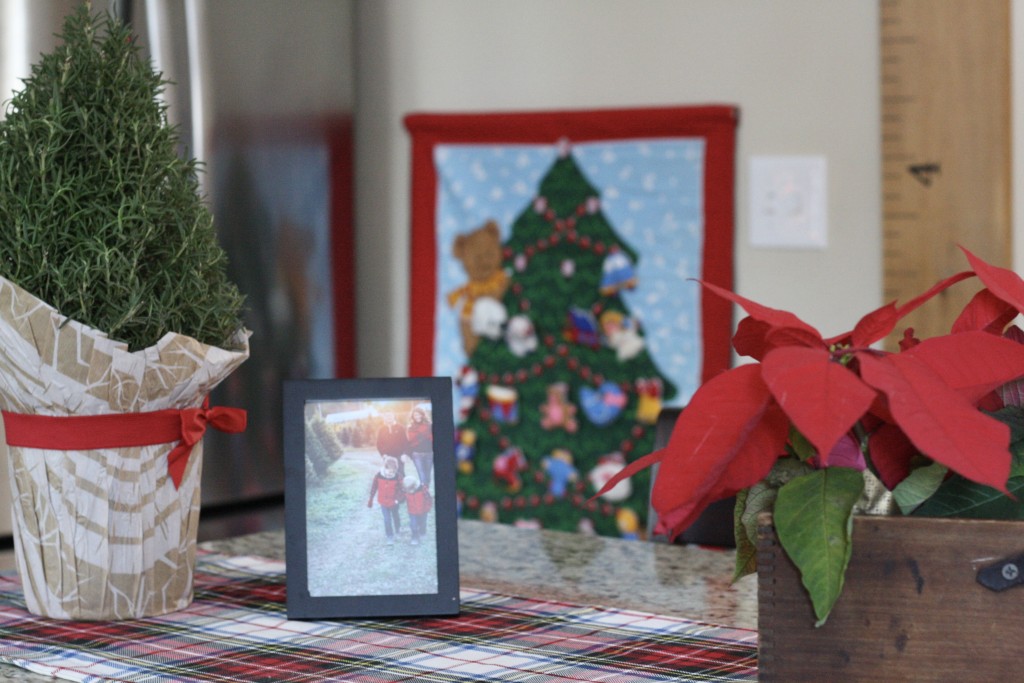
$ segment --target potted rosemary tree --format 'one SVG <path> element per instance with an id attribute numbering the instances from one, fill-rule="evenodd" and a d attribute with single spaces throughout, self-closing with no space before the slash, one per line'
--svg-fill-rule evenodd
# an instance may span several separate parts
<path id="1" fill-rule="evenodd" d="M 232 432 L 244 428 L 244 411 L 205 406 L 207 393 L 248 357 L 248 336 L 241 323 L 242 296 L 226 277 L 226 256 L 217 244 L 211 216 L 199 195 L 196 162 L 179 157 L 179 140 L 159 96 L 166 84 L 141 54 L 127 26 L 85 3 L 66 18 L 59 47 L 41 58 L 7 107 L 0 134 L 0 388 L 12 489 L 17 563 L 31 611 L 51 617 L 85 619 L 135 618 L 180 609 L 190 603 L 200 496 L 201 434 L 208 423 Z"/>

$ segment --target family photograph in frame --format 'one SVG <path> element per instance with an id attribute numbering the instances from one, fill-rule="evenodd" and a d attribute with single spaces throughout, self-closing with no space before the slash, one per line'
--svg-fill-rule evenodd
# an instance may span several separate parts
<path id="1" fill-rule="evenodd" d="M 294 380 L 284 382 L 284 440 L 286 489 L 287 610 L 289 618 L 330 618 L 458 614 L 459 603 L 452 384 L 450 378 L 414 378 Z"/>

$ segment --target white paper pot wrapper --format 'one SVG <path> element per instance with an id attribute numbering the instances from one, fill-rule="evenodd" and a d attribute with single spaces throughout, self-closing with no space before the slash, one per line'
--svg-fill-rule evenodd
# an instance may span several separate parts
<path id="1" fill-rule="evenodd" d="M 35 614 L 62 619 L 126 619 L 163 614 L 186 607 L 192 601 L 196 540 L 200 509 L 201 441 L 194 447 L 178 489 L 167 474 L 167 455 L 176 444 L 77 451 L 8 447 L 4 439 L 11 481 L 16 560 L 28 609 Z M 91 415 L 200 407 L 208 393 L 248 357 L 248 332 L 238 332 L 239 352 L 210 347 L 183 335 L 168 333 L 153 346 L 130 354 L 125 344 L 109 340 L 106 334 L 70 320 L 18 286 L 0 276 L 0 408 L 8 412 L 54 416 Z"/>

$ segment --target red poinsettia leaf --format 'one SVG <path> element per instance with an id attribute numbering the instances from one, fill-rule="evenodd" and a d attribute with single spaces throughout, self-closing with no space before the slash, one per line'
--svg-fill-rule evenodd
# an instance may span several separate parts
<path id="1" fill-rule="evenodd" d="M 705 281 L 698 280 L 702 285 L 718 295 L 741 306 L 750 316 L 773 327 L 799 328 L 811 334 L 818 340 L 820 345 L 821 335 L 814 327 L 806 323 L 790 312 L 771 308 L 752 301 L 730 291 Z"/>
<path id="2" fill-rule="evenodd" d="M 816 333 L 801 327 L 775 327 L 763 321 L 747 316 L 740 321 L 733 339 L 733 346 L 740 355 L 748 356 L 757 360 L 763 360 L 764 355 L 773 348 L 784 346 L 805 346 L 819 349 L 822 345 L 822 340 Z"/>
<path id="3" fill-rule="evenodd" d="M 930 299 L 956 283 L 975 275 L 972 271 L 964 271 L 941 281 L 922 294 L 899 307 L 893 303 L 887 304 L 864 316 L 851 331 L 825 340 L 826 345 L 851 345 L 857 347 L 866 347 L 882 339 L 890 333 L 901 319 Z"/>
<path id="4" fill-rule="evenodd" d="M 985 409 L 991 409 L 990 406 L 995 405 L 996 409 L 1006 406 L 1024 406 L 1024 379 L 1018 379 L 1001 386 L 992 395 L 978 404 Z M 1024 331 L 1015 324 L 1007 328 L 1003 334 L 1005 338 L 1024 345 Z"/>
<path id="5" fill-rule="evenodd" d="M 661 461 L 652 502 L 661 515 L 677 509 L 681 515 L 699 514 L 707 494 L 718 484 L 729 464 L 746 446 L 751 434 L 757 426 L 771 400 L 771 395 L 761 379 L 759 365 L 752 364 L 739 366 L 716 376 L 699 387 L 677 420 Z"/>
<path id="6" fill-rule="evenodd" d="M 1008 405 L 1001 395 L 1001 391 L 997 390 L 990 393 L 980 399 L 975 404 L 978 409 L 990 412 L 994 412 Z"/>
<path id="7" fill-rule="evenodd" d="M 894 302 L 890 303 L 862 317 L 851 333 L 851 342 L 854 347 L 866 347 L 886 337 L 894 328 L 899 319 L 897 309 Z"/>
<path id="8" fill-rule="evenodd" d="M 887 397 L 881 393 L 877 393 L 875 398 L 866 415 L 865 418 L 871 417 L 879 422 L 886 423 L 892 423 L 894 420 L 889 409 Z"/>
<path id="9" fill-rule="evenodd" d="M 872 432 L 868 441 L 868 449 L 872 463 L 879 477 L 887 489 L 891 490 L 910 474 L 911 460 L 918 452 L 903 432 L 893 424 L 883 424 Z"/>
<path id="10" fill-rule="evenodd" d="M 656 534 L 667 536 L 671 542 L 682 533 L 698 519 L 700 512 L 694 512 L 698 509 L 696 503 L 665 510 L 660 510 L 655 506 L 658 515 L 657 522 L 654 528 Z"/>
<path id="11" fill-rule="evenodd" d="M 895 303 L 890 303 L 863 316 L 853 330 L 825 340 L 827 347 L 836 345 L 847 346 L 865 347 L 883 338 L 894 329 L 896 323 L 899 319 Z"/>
<path id="12" fill-rule="evenodd" d="M 861 419 L 861 425 L 868 431 L 881 424 L 894 422 L 888 406 L 888 400 L 885 394 L 877 391 L 871 405 L 866 413 Z M 860 376 L 860 360 L 863 355 L 879 356 L 888 354 L 886 352 L 862 349 L 854 352 L 854 358 L 848 365 L 851 371 Z"/>
<path id="13" fill-rule="evenodd" d="M 744 447 L 728 465 L 717 487 L 717 493 L 708 503 L 730 496 L 761 481 L 769 472 L 777 459 L 785 453 L 786 444 L 789 438 L 790 420 L 778 404 L 770 402 L 760 420 L 751 432 Z"/>
<path id="14" fill-rule="evenodd" d="M 652 505 L 659 514 L 659 524 L 673 538 L 687 529 L 708 505 L 733 495 L 763 479 L 769 472 L 777 459 L 784 453 L 789 429 L 789 420 L 776 404 L 769 403 L 760 419 L 752 429 L 743 447 L 727 466 L 718 480 L 696 504 L 679 506 L 672 508 L 663 508 L 662 487 L 671 484 L 660 475 L 655 481 L 652 493 Z"/>
<path id="15" fill-rule="evenodd" d="M 979 330 L 999 334 L 1012 320 L 1019 313 L 1014 307 L 999 298 L 986 288 L 979 291 L 964 308 L 952 326 L 951 332 L 955 333 Z"/>
<path id="16" fill-rule="evenodd" d="M 897 311 L 898 319 L 901 319 L 922 305 L 935 296 L 951 286 L 959 282 L 974 276 L 976 274 L 971 271 L 963 271 L 947 278 L 933 285 L 930 289 L 898 307 Z"/>
<path id="17" fill-rule="evenodd" d="M 825 467 L 843 467 L 863 471 L 866 467 L 866 462 L 858 439 L 848 433 L 840 438 L 827 457 L 823 459 L 816 455 L 807 462 L 817 469 Z"/>
<path id="18" fill-rule="evenodd" d="M 860 373 L 864 381 L 887 395 L 891 412 L 896 424 L 921 453 L 974 481 L 994 488 L 1008 494 L 1006 485 L 1010 470 L 1009 429 L 1006 425 L 982 413 L 950 387 L 923 362 L 907 353 L 878 356 L 860 354 Z"/>
<path id="19" fill-rule="evenodd" d="M 927 301 L 951 286 L 974 275 L 972 271 L 964 271 L 941 281 L 922 294 L 899 307 L 892 303 L 887 304 L 867 314 L 860 320 L 852 331 L 825 340 L 826 345 L 851 345 L 855 347 L 866 347 L 882 339 L 895 329 L 896 324 L 904 317 Z"/>
<path id="20" fill-rule="evenodd" d="M 1024 376 L 1024 345 L 1010 339 L 981 331 L 970 331 L 926 339 L 899 355 L 912 357 L 924 363 L 947 385 L 958 392 L 968 401 L 974 404 L 1003 384 Z"/>
<path id="21" fill-rule="evenodd" d="M 1024 312 L 1024 281 L 1014 271 L 991 265 L 961 246 L 961 250 L 965 253 L 974 271 L 988 289 L 998 298 L 1014 307 L 1016 310 Z"/>
<path id="22" fill-rule="evenodd" d="M 869 411 L 860 421 L 861 426 L 869 433 L 886 423 L 886 421 L 873 414 Z M 874 403 L 872 407 L 874 407 Z"/>
<path id="23" fill-rule="evenodd" d="M 768 323 L 746 316 L 738 323 L 736 332 L 732 340 L 734 349 L 740 356 L 748 356 L 757 360 L 761 360 L 768 347 L 766 341 L 767 332 L 773 328 Z"/>
<path id="24" fill-rule="evenodd" d="M 629 463 L 610 478 L 599 491 L 595 493 L 592 499 L 599 497 L 612 489 L 623 480 L 632 476 L 638 472 L 648 468 L 660 462 L 665 455 L 665 451 L 661 449 L 645 455 Z"/>
<path id="25" fill-rule="evenodd" d="M 769 351 L 762 364 L 762 377 L 782 409 L 800 431 L 825 459 L 837 442 L 871 406 L 876 393 L 862 383 L 856 375 L 843 365 L 833 360 L 825 350 L 799 347 L 781 347 Z"/>
<path id="26" fill-rule="evenodd" d="M 899 342 L 899 347 L 901 351 L 905 351 L 920 343 L 920 340 L 914 336 L 914 328 L 906 328 L 902 337 Z"/>
<path id="27" fill-rule="evenodd" d="M 809 331 L 803 328 L 785 327 L 772 327 L 766 336 L 767 351 L 776 348 L 790 346 L 806 347 L 819 349 L 823 349 L 823 341 L 817 333 Z"/>

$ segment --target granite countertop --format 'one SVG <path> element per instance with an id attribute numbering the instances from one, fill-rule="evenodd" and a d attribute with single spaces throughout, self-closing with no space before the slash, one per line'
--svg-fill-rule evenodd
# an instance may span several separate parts
<path id="1" fill-rule="evenodd" d="M 755 629 L 757 614 L 757 582 L 751 575 L 732 585 L 733 551 L 579 535 L 565 532 L 528 530 L 467 520 L 458 521 L 461 586 L 532 597 L 600 605 L 671 615 L 718 624 Z M 285 559 L 284 531 L 268 531 L 234 538 L 201 543 L 201 548 L 230 555 L 254 555 Z M 23 681 L 45 681 L 50 679 L 10 665 L 0 664 L 0 680 Z"/>
<path id="2" fill-rule="evenodd" d="M 750 575 L 733 584 L 734 551 L 609 538 L 545 530 L 529 530 L 468 520 L 459 520 L 460 579 L 462 586 L 513 594 L 639 610 L 752 629 L 756 629 L 757 607 L 757 579 Z M 206 543 L 202 547 L 234 555 L 256 554 L 284 559 L 284 537 L 279 530 Z"/>

